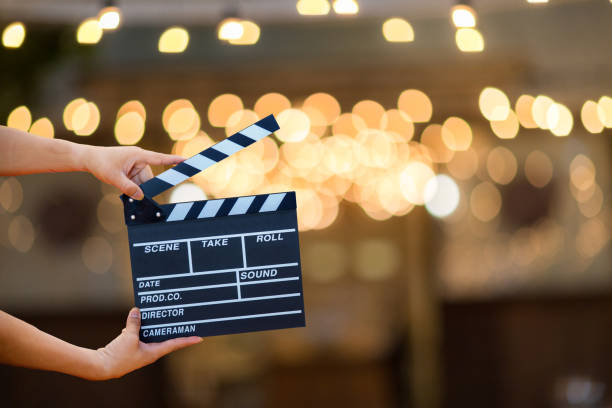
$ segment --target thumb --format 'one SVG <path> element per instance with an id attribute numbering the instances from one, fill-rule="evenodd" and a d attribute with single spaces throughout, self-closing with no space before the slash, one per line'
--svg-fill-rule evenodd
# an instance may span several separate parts
<path id="1" fill-rule="evenodd" d="M 140 312 L 138 308 L 135 307 L 130 310 L 126 323 L 126 332 L 129 333 L 134 334 L 138 336 L 141 324 L 141 317 Z"/>
<path id="2" fill-rule="evenodd" d="M 139 186 L 134 182 L 125 176 L 123 176 L 119 187 L 122 192 L 128 196 L 133 198 L 137 200 L 140 200 L 144 198 L 144 194 Z"/>

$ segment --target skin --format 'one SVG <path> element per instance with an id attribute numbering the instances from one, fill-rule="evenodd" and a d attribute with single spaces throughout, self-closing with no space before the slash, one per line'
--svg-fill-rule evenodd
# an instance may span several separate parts
<path id="1" fill-rule="evenodd" d="M 161 357 L 173 351 L 201 342 L 202 338 L 194 336 L 174 339 L 159 343 L 144 343 L 139 340 L 139 332 L 141 321 L 139 309 L 133 308 L 129 313 L 125 327 L 120 335 L 104 347 L 94 350 L 76 346 L 54 337 L 15 317 L 0 311 L 0 363 L 30 368 L 60 372 L 90 380 L 105 380 L 120 377 L 134 370 L 154 362 Z M 142 190 L 137 186 L 153 176 L 150 165 L 173 165 L 183 161 L 183 157 L 147 151 L 136 147 L 102 147 L 83 145 L 57 139 L 46 139 L 17 130 L 0 126 L 0 176 L 31 174 L 35 173 L 83 171 L 89 172 L 102 181 L 116 187 L 127 195 L 137 199 L 143 199 Z"/>

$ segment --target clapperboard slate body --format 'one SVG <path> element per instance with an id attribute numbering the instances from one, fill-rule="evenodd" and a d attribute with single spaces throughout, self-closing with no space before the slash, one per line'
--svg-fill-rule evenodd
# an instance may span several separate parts
<path id="1" fill-rule="evenodd" d="M 140 185 L 146 197 L 139 201 L 122 196 L 129 239 L 135 303 L 141 310 L 142 322 L 140 337 L 144 342 L 155 342 L 182 336 L 206 336 L 305 326 L 305 321 L 297 225 L 295 192 L 290 192 L 161 205 L 151 199 L 157 195 L 277 130 L 279 126 L 271 115 Z"/>

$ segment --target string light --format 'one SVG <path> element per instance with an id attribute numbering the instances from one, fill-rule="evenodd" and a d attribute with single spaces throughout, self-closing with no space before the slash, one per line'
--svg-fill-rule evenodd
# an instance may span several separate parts
<path id="1" fill-rule="evenodd" d="M 98 20 L 100 28 L 104 30 L 114 30 L 118 28 L 121 22 L 122 16 L 119 8 L 115 6 L 114 1 L 110 0 L 105 2 L 105 7 L 102 8 L 98 14 Z"/>
<path id="2" fill-rule="evenodd" d="M 13 22 L 6 27 L 3 32 L 2 37 L 2 42 L 5 48 L 19 48 L 22 44 L 25 38 L 26 32 L 24 24 L 20 22 Z"/>

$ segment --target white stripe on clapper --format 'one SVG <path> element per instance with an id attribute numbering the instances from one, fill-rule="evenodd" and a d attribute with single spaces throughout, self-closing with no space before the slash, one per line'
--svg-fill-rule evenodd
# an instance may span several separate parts
<path id="1" fill-rule="evenodd" d="M 273 211 L 277 210 L 277 209 L 284 198 L 286 194 L 287 193 L 279 193 L 275 194 L 271 194 L 267 197 L 262 206 L 259 212 L 266 212 Z"/>
<path id="2" fill-rule="evenodd" d="M 228 139 L 226 139 L 222 141 L 213 146 L 214 149 L 223 153 L 227 155 L 228 156 L 230 156 L 244 148 L 244 147 L 236 143 L 235 143 Z"/>
<path id="3" fill-rule="evenodd" d="M 170 169 L 158 175 L 157 178 L 162 180 L 174 186 L 189 178 L 190 177 L 173 169 Z"/>
<path id="4" fill-rule="evenodd" d="M 194 203 L 177 203 L 172 211 L 168 217 L 166 221 L 176 221 L 185 219 L 185 217 L 189 211 L 193 204 Z"/>
<path id="5" fill-rule="evenodd" d="M 257 141 L 265 137 L 270 134 L 270 131 L 269 131 L 254 124 L 239 132 L 241 134 Z"/>
<path id="6" fill-rule="evenodd" d="M 255 197 L 253 196 L 249 196 L 247 197 L 240 197 L 236 202 L 228 214 L 229 215 L 234 215 L 245 214 L 248 209 L 253 201 Z"/>
<path id="7" fill-rule="evenodd" d="M 201 171 L 217 163 L 217 162 L 206 157 L 200 154 L 198 154 L 188 159 L 183 162 Z"/>
<path id="8" fill-rule="evenodd" d="M 223 199 L 219 199 L 221 200 L 212 200 L 206 201 L 204 206 L 198 216 L 198 218 L 210 218 L 215 216 L 219 210 L 225 200 Z"/>

